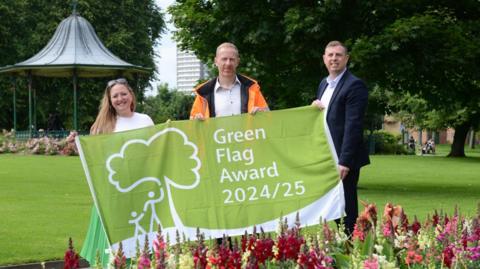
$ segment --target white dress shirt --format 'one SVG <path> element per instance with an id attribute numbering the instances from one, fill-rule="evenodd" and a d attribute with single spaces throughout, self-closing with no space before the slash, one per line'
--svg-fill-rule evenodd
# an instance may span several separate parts
<path id="1" fill-rule="evenodd" d="M 241 84 L 237 76 L 232 87 L 228 89 L 229 88 L 224 88 L 220 86 L 218 79 L 217 79 L 214 90 L 214 94 L 215 112 L 216 117 L 228 116 L 237 115 L 241 114 Z"/>
<path id="2" fill-rule="evenodd" d="M 334 91 L 338 83 L 343 76 L 346 70 L 347 69 L 343 70 L 341 74 L 340 74 L 334 79 L 333 80 L 330 76 L 326 78 L 327 84 L 327 86 L 320 100 L 321 102 L 324 106 L 327 111 L 328 111 L 328 107 L 332 97 Z"/>

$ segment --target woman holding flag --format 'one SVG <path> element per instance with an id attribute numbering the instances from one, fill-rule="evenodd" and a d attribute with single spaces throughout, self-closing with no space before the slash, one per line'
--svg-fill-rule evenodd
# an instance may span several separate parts
<path id="1" fill-rule="evenodd" d="M 91 135 L 106 134 L 142 128 L 155 125 L 149 115 L 135 112 L 136 104 L 136 99 L 133 90 L 125 78 L 119 78 L 108 82 L 99 108 L 99 112 L 94 123 L 91 127 L 90 132 Z M 87 234 L 83 247 L 80 254 L 85 259 L 93 266 L 96 262 L 97 251 L 103 266 L 105 266 L 109 263 L 110 248 L 105 231 L 95 206 L 93 206 L 91 212 L 91 217 Z"/>

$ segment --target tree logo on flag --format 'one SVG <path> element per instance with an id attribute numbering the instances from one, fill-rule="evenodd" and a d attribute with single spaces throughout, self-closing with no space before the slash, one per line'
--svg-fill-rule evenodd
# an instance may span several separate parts
<path id="1" fill-rule="evenodd" d="M 158 204 L 163 201 L 166 193 L 173 221 L 176 227 L 180 228 L 184 226 L 174 206 L 174 200 L 172 196 L 171 187 L 179 189 L 187 190 L 196 188 L 200 182 L 200 175 L 201 161 L 198 156 L 198 147 L 188 139 L 187 135 L 182 131 L 176 128 L 166 128 L 161 131 L 156 133 L 147 140 L 139 139 L 132 139 L 125 142 L 118 153 L 113 154 L 109 156 L 106 162 L 109 183 L 115 187 L 115 189 L 121 193 L 128 193 L 132 192 L 141 186 L 148 183 L 156 185 L 154 189 L 149 191 L 145 196 L 146 201 L 141 209 L 140 213 L 135 210 L 129 213 L 132 218 L 127 222 L 134 227 L 134 236 L 152 232 L 155 232 L 157 226 L 162 224 L 156 210 Z M 184 145 L 178 149 L 167 154 L 159 154 L 161 148 L 170 143 L 175 143 Z M 150 215 L 149 227 L 147 231 L 140 223 L 144 217 Z M 140 170 L 136 167 L 144 167 L 140 164 L 151 163 L 152 170 Z M 175 163 L 179 163 L 191 169 L 182 169 L 180 174 L 178 173 L 179 169 L 175 169 Z"/>

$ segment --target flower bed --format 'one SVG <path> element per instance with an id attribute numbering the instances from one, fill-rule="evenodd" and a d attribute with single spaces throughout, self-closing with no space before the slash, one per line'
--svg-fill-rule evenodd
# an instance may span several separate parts
<path id="1" fill-rule="evenodd" d="M 78 151 L 74 141 L 76 132 L 70 132 L 70 135 L 64 139 L 60 139 L 44 136 L 37 138 L 32 138 L 25 141 L 16 140 L 14 131 L 9 132 L 3 129 L 3 138 L 0 142 L 0 153 L 23 153 L 27 154 L 50 155 L 65 155 L 69 156 L 74 155 L 78 155 Z"/>
<path id="2" fill-rule="evenodd" d="M 196 242 L 182 241 L 177 234 L 177 240 L 180 244 L 170 245 L 159 230 L 153 245 L 153 250 L 149 249 L 147 239 L 142 250 L 137 247 L 137 255 L 128 265 L 121 246 L 117 252 L 111 255 L 112 259 L 109 267 L 118 268 L 136 268 L 140 269 L 153 268 L 159 269 L 164 268 L 217 268 L 221 269 L 292 268 L 312 269 L 335 268 L 375 269 L 386 268 L 480 268 L 480 214 L 472 218 L 461 216 L 456 212 L 451 216 L 435 213 L 421 225 L 415 217 L 411 225 L 401 206 L 386 204 L 381 220 L 378 220 L 376 206 L 368 203 L 358 219 L 351 239 L 344 233 L 342 227 L 333 230 L 324 222 L 314 229 L 301 229 L 298 219 L 295 226 L 288 228 L 285 221 L 280 221 L 278 231 L 274 236 L 261 231 L 242 236 L 239 243 L 236 238 L 232 247 L 228 246 L 228 240 L 224 239 L 222 244 L 207 245 L 202 234 L 198 233 Z M 69 257 L 73 256 L 69 247 Z M 68 264 L 76 264 L 69 259 Z M 95 268 L 102 268 L 97 264 Z"/>

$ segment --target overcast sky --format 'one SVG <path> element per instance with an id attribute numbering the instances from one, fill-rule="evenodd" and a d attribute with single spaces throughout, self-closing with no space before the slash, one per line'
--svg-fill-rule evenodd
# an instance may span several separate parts
<path id="1" fill-rule="evenodd" d="M 176 44 L 172 39 L 172 35 L 171 30 L 174 29 L 172 23 L 167 23 L 167 29 L 166 33 L 161 36 L 160 45 L 155 50 L 158 55 L 155 59 L 157 67 L 158 74 L 157 75 L 157 81 L 154 81 L 152 86 L 155 88 L 158 83 L 168 83 L 170 88 L 176 87 Z M 174 2 L 174 0 L 155 0 L 157 4 L 165 15 L 165 19 L 167 22 L 170 21 L 170 15 L 166 13 L 166 8 Z M 156 89 L 154 92 L 156 93 Z"/>

